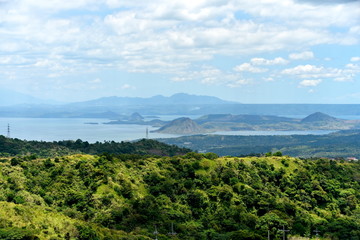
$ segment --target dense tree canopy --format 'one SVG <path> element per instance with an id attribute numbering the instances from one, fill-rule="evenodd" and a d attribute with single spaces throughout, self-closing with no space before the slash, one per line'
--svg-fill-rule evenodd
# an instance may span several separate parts
<path id="1" fill-rule="evenodd" d="M 322 159 L 314 160 L 302 160 L 285 156 L 278 156 L 237 158 L 231 157 L 219 158 L 213 154 L 189 153 L 183 156 L 161 157 L 149 157 L 128 154 L 72 155 L 41 159 L 25 157 L 1 158 L 0 166 L 0 236 L 5 239 L 96 239 L 154 239 L 155 225 L 158 232 L 157 239 L 267 239 L 268 230 L 272 239 L 282 239 L 282 227 L 289 229 L 288 235 L 307 236 L 314 235 L 317 228 L 324 239 L 360 239 L 360 164 Z M 171 225 L 176 235 L 167 234 L 172 231 Z"/>
<path id="2" fill-rule="evenodd" d="M 120 142 L 110 141 L 91 143 L 79 139 L 75 141 L 72 140 L 48 142 L 38 141 L 28 141 L 24 140 L 7 138 L 1 135 L 0 136 L 0 156 L 5 156 L 26 155 L 32 158 L 36 156 L 43 157 L 53 157 L 71 154 L 83 153 L 88 154 L 100 154 L 104 153 L 113 154 L 129 154 L 152 155 L 168 156 L 181 155 L 190 152 L 190 150 L 185 148 L 181 148 L 174 145 L 170 145 L 149 139 L 144 139 L 133 142 Z"/>

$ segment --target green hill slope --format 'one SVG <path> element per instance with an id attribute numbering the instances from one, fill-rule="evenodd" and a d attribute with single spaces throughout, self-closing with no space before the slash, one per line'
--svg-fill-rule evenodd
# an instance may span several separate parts
<path id="1" fill-rule="evenodd" d="M 287 157 L 241 158 L 218 158 L 214 153 L 203 154 L 189 153 L 184 156 L 162 157 L 148 157 L 137 155 L 76 155 L 64 156 L 52 159 L 30 159 L 25 157 L 3 158 L 0 162 L 0 236 L 4 239 L 152 239 L 156 238 L 161 239 L 266 239 L 269 230 L 272 239 L 281 239 L 282 235 L 279 229 L 283 227 L 290 230 L 290 235 L 307 236 L 317 228 L 325 239 L 358 239 L 360 235 L 360 163 L 343 163 L 326 160 L 301 160 Z M 177 235 L 169 235 L 172 226 Z M 19 238 L 10 238 L 13 232 L 18 234 Z M 155 225 L 159 234 L 154 236 Z"/>

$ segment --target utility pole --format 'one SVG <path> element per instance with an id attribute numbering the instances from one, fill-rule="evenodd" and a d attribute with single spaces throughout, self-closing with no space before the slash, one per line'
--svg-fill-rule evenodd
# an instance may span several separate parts
<path id="1" fill-rule="evenodd" d="M 153 233 L 155 235 L 155 239 L 153 240 L 158 240 L 157 237 L 157 236 L 159 233 L 157 229 L 157 226 L 155 225 L 154 224 L 155 228 L 155 229 Z"/>
<path id="2" fill-rule="evenodd" d="M 7 131 L 7 138 L 10 138 L 10 124 L 8 124 Z"/>
<path id="3" fill-rule="evenodd" d="M 174 236 L 178 233 L 174 232 L 174 226 L 172 221 L 171 226 L 171 232 L 167 233 L 169 234 L 167 235 Z"/>
<path id="4" fill-rule="evenodd" d="M 148 127 L 146 129 L 146 139 L 150 138 L 149 137 L 149 134 Z"/>
<path id="5" fill-rule="evenodd" d="M 286 230 L 284 225 L 283 224 L 283 229 L 278 229 L 283 232 L 283 240 L 286 240 L 286 232 L 289 232 L 291 230 Z"/>
<path id="6" fill-rule="evenodd" d="M 316 238 L 318 238 L 320 232 L 317 227 L 316 230 L 312 231 L 316 233 Z"/>

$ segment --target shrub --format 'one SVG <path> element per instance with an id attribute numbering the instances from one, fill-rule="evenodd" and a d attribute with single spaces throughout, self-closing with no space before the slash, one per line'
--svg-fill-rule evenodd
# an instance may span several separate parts
<path id="1" fill-rule="evenodd" d="M 25 229 L 14 227 L 10 227 L 8 228 L 4 228 L 0 229 L 0 239 L 9 240 L 35 240 L 39 239 L 35 234 L 33 231 Z"/>

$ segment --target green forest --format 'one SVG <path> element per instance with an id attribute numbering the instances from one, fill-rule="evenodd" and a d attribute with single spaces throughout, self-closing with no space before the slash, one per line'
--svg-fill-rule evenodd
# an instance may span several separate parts
<path id="1" fill-rule="evenodd" d="M 88 148 L 89 153 L 63 145 L 64 154 L 56 155 L 54 149 L 59 147 L 58 143 L 36 143 L 54 146 L 47 152 L 40 147 L 29 148 L 38 151 L 33 154 L 30 150 L 13 155 L 2 146 L 3 157 L 0 157 L 0 239 L 155 239 L 224 240 L 247 239 L 251 240 L 280 239 L 286 234 L 286 239 L 316 239 L 316 233 L 321 239 L 360 240 L 360 163 L 320 159 L 301 159 L 269 153 L 262 157 L 220 157 L 213 153 L 200 154 L 148 140 L 142 140 L 134 143 L 126 143 L 129 151 L 116 153 L 95 152 L 94 146 Z M 25 148 L 32 146 L 29 142 L 23 142 Z"/>
<path id="2" fill-rule="evenodd" d="M 126 142 L 124 141 L 120 142 L 110 141 L 91 143 L 79 139 L 75 141 L 69 140 L 49 142 L 39 141 L 30 141 L 17 139 L 7 138 L 4 136 L 0 135 L 0 156 L 8 156 L 25 155 L 28 157 L 54 157 L 72 154 L 76 154 L 80 153 L 87 154 L 100 154 L 104 153 L 113 154 L 128 154 L 151 155 L 167 156 L 180 155 L 190 152 L 190 149 L 178 147 L 174 145 L 170 145 L 149 139 L 144 139 L 133 142 Z"/>

